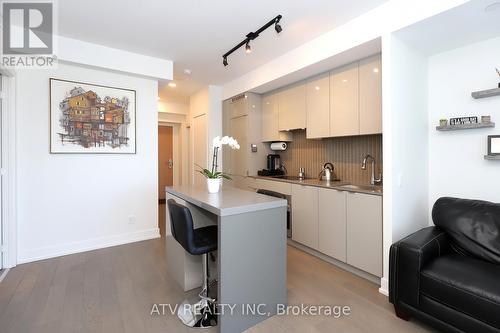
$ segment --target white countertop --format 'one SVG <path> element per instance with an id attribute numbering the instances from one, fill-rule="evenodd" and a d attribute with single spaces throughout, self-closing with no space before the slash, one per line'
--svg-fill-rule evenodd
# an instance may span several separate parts
<path id="1" fill-rule="evenodd" d="M 182 186 L 175 186 L 171 187 L 166 187 L 166 192 L 182 199 L 194 205 L 207 210 L 219 216 L 226 216 L 240 214 L 249 212 L 282 207 L 286 207 L 287 201 L 283 199 L 276 198 L 249 191 L 246 191 L 234 188 L 222 188 L 219 193 L 212 194 L 208 193 L 206 187 Z"/>

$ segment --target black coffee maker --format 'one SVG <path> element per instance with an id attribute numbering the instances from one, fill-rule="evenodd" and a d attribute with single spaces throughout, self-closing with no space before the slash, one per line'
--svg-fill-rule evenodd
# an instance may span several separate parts
<path id="1" fill-rule="evenodd" d="M 282 167 L 281 162 L 280 155 L 278 154 L 268 154 L 267 157 L 267 169 L 259 170 L 258 173 L 259 176 L 281 176 L 285 174 L 285 173 Z"/>
<path id="2" fill-rule="evenodd" d="M 267 157 L 267 170 L 269 170 L 271 172 L 275 172 L 279 170 L 281 170 L 281 164 L 280 155 L 278 154 L 268 154 Z"/>

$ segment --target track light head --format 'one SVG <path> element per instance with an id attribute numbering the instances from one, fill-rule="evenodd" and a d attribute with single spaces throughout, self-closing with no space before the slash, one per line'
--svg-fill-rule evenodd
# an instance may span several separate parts
<path id="1" fill-rule="evenodd" d="M 275 18 L 275 30 L 277 33 L 281 33 L 282 29 L 281 25 L 279 24 L 282 17 L 283 16 L 279 15 Z"/>
<path id="2" fill-rule="evenodd" d="M 228 66 L 228 62 L 226 57 L 223 57 L 223 64 L 224 66 Z"/>
<path id="3" fill-rule="evenodd" d="M 245 47 L 245 52 L 248 54 L 252 52 L 252 50 L 250 44 L 250 40 L 247 40 Z"/>
<path id="4" fill-rule="evenodd" d="M 282 28 L 278 20 L 278 22 L 275 23 L 275 30 L 278 34 L 279 33 L 282 31 Z"/>

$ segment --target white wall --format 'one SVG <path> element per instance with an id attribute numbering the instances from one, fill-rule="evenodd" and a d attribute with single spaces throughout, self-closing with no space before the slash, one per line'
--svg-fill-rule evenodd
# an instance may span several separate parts
<path id="1" fill-rule="evenodd" d="M 495 88 L 500 80 L 493 68 L 500 68 L 500 38 L 496 38 L 435 55 L 429 58 L 429 75 L 428 79 L 429 93 L 429 160 L 430 182 L 429 209 L 440 196 L 452 196 L 500 202 L 500 179 L 499 174 L 500 162 L 484 160 L 483 155 L 487 154 L 487 136 L 499 134 L 498 129 L 484 129 L 450 132 L 439 132 L 434 129 L 440 118 L 448 118 L 453 117 L 491 115 L 493 121 L 500 127 L 500 96 L 477 100 L 473 99 L 470 94 L 474 91 Z"/>
<path id="2" fill-rule="evenodd" d="M 428 143 L 427 136 L 428 124 L 427 101 L 427 58 L 398 38 L 393 34 L 383 36 L 382 58 L 383 78 L 383 117 L 384 201 L 383 205 L 384 217 L 384 276 L 381 282 L 381 292 L 388 294 L 389 251 L 391 244 L 427 225 L 428 201 Z"/>
<path id="3" fill-rule="evenodd" d="M 222 90 L 220 86 L 210 86 L 205 87 L 190 97 L 189 122 L 191 126 L 190 131 L 190 162 L 189 171 L 191 176 L 190 179 L 191 184 L 202 186 L 204 181 L 201 175 L 194 170 L 196 170 L 195 163 L 207 167 L 212 164 L 212 141 L 214 137 L 222 135 Z M 219 156 L 220 166 L 222 170 L 222 156 Z"/>
<path id="4" fill-rule="evenodd" d="M 141 76 L 166 80 L 173 80 L 173 62 L 170 60 L 153 57 L 118 49 L 61 36 L 57 36 L 55 40 L 57 57 L 61 61 L 76 64 L 82 64 L 120 72 L 131 73 Z"/>
<path id="5" fill-rule="evenodd" d="M 157 81 L 74 65 L 60 64 L 57 70 L 31 70 L 19 71 L 17 78 L 17 165 L 18 263 L 24 262 L 149 238 L 158 237 L 157 217 Z M 137 155 L 49 154 L 49 77 L 127 88 L 136 90 Z M 135 217 L 135 223 L 128 223 L 131 216 Z"/>
<path id="6" fill-rule="evenodd" d="M 164 101 L 158 101 L 158 112 L 163 113 L 167 113 L 181 115 L 187 115 L 189 112 L 189 104 L 185 103 L 172 102 Z"/>

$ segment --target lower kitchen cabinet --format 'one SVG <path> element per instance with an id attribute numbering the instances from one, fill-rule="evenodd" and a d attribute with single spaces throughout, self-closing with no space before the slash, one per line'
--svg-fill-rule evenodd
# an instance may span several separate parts
<path id="1" fill-rule="evenodd" d="M 336 259 L 343 262 L 346 262 L 346 225 L 347 221 L 346 212 L 346 202 L 347 192 L 330 189 L 319 189 L 319 198 L 318 203 L 319 207 L 318 212 L 318 224 L 319 228 L 318 237 L 318 250 L 323 253 Z"/>
<path id="2" fill-rule="evenodd" d="M 347 194 L 347 251 L 346 256 L 348 264 L 374 275 L 380 277 L 382 276 L 382 255 L 383 251 L 382 228 L 382 197 L 378 196 L 351 192 Z"/>
<path id="3" fill-rule="evenodd" d="M 318 188 L 309 186 L 297 185 L 293 184 L 292 187 L 292 239 L 297 242 L 307 246 L 313 249 L 318 249 Z"/>

